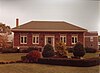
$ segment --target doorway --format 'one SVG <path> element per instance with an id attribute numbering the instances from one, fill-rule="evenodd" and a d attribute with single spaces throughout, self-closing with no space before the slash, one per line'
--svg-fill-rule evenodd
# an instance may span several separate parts
<path id="1" fill-rule="evenodd" d="M 51 44 L 54 48 L 54 36 L 45 36 L 45 45 L 47 44 Z"/>

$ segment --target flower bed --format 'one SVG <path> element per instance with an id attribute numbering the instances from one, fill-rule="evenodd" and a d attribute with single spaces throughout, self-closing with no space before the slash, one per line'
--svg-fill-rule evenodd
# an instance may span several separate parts
<path id="1" fill-rule="evenodd" d="M 65 66 L 69 66 L 82 67 L 89 67 L 93 66 L 100 65 L 100 57 L 98 57 L 94 58 L 82 59 L 65 58 L 42 58 L 38 59 L 38 62 L 36 63 L 43 64 L 56 65 Z M 0 64 L 6 64 L 19 63 L 32 63 L 30 62 L 24 62 L 20 60 L 16 61 L 10 61 L 6 62 L 8 61 L 4 62 L 0 62 Z M 35 63 L 34 61 L 33 63 Z"/>
<path id="2" fill-rule="evenodd" d="M 88 67 L 98 65 L 100 65 L 100 58 L 96 57 L 98 58 L 96 58 L 82 59 L 73 59 L 59 58 L 40 58 L 38 61 L 38 63 L 43 64 L 58 65 L 66 66 L 70 66 L 83 67 Z"/>

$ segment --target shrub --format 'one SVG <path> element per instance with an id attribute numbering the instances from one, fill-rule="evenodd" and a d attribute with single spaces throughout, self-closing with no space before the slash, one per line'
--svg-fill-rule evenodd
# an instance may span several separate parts
<path id="1" fill-rule="evenodd" d="M 97 51 L 97 49 L 91 48 L 86 47 L 86 49 L 85 47 L 86 53 L 96 53 Z"/>
<path id="2" fill-rule="evenodd" d="M 50 57 L 54 56 L 54 50 L 51 44 L 46 44 L 48 45 L 45 45 L 42 53 L 43 57 Z"/>
<path id="3" fill-rule="evenodd" d="M 39 51 L 35 50 L 30 52 L 26 55 L 27 60 L 29 60 L 29 62 L 37 62 L 40 57 L 41 59 L 41 55 Z M 24 60 L 24 57 L 23 58 Z M 26 60 L 26 59 L 25 58 L 25 60 Z"/>
<path id="4" fill-rule="evenodd" d="M 73 54 L 74 56 L 79 58 L 84 56 L 85 54 L 85 50 L 83 46 L 79 41 L 78 43 L 76 43 L 73 49 Z"/>
<path id="5" fill-rule="evenodd" d="M 67 53 L 68 53 L 66 49 L 66 45 L 64 43 L 60 42 L 61 43 L 57 43 L 56 46 L 57 56 L 66 57 L 67 57 Z"/>
<path id="6" fill-rule="evenodd" d="M 100 65 L 100 58 L 98 57 L 94 58 L 82 59 L 73 59 L 59 58 L 40 58 L 38 61 L 38 63 L 43 64 L 47 64 L 56 65 L 69 66 L 82 67 L 89 67 L 93 66 Z"/>
<path id="7" fill-rule="evenodd" d="M 20 52 L 23 53 L 28 53 L 34 50 L 36 50 L 41 51 L 42 47 L 34 46 L 32 47 L 31 47 L 20 49 Z"/>
<path id="8" fill-rule="evenodd" d="M 73 52 L 73 48 L 67 48 L 68 52 L 71 53 Z"/>
<path id="9" fill-rule="evenodd" d="M 2 53 L 17 53 L 17 48 L 3 48 L 2 51 Z"/>
<path id="10" fill-rule="evenodd" d="M 27 47 L 29 48 L 24 48 L 20 49 L 20 52 L 23 53 L 28 53 L 34 50 L 38 50 L 37 49 L 36 47 Z"/>

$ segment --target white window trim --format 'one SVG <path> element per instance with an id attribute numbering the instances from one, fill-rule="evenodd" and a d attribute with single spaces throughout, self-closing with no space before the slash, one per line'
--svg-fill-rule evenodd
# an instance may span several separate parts
<path id="1" fill-rule="evenodd" d="M 60 43 L 61 41 L 61 36 L 63 39 L 63 44 L 64 42 L 66 45 L 67 37 L 64 35 L 60 35 Z M 65 38 L 65 43 L 64 41 L 64 36 Z"/>
<path id="2" fill-rule="evenodd" d="M 78 36 L 72 36 L 71 39 L 72 44 L 76 44 L 75 42 L 75 38 L 77 38 L 77 43 L 78 41 Z M 72 37 L 74 37 L 74 43 L 72 41 Z"/>
<path id="3" fill-rule="evenodd" d="M 39 43 L 39 35 L 33 34 L 32 37 L 32 44 L 40 44 Z M 35 37 L 35 43 L 33 41 L 33 37 Z M 37 40 L 37 36 L 38 38 L 38 43 L 36 42 Z"/>
<path id="4" fill-rule="evenodd" d="M 52 45 L 54 48 L 55 44 L 55 38 L 54 40 L 55 36 L 48 36 L 46 34 L 45 39 L 45 46 L 47 43 L 46 42 L 46 38 L 48 37 L 52 37 L 53 39 L 53 45 Z"/>
<path id="5" fill-rule="evenodd" d="M 27 44 L 27 36 L 25 35 L 21 35 L 20 38 L 20 44 Z M 21 41 L 21 37 L 26 37 L 26 43 L 24 42 L 22 43 Z M 23 41 L 25 40 L 24 38 Z"/>
<path id="6" fill-rule="evenodd" d="M 92 41 L 93 43 L 94 39 L 91 35 L 90 40 L 91 43 Z"/>

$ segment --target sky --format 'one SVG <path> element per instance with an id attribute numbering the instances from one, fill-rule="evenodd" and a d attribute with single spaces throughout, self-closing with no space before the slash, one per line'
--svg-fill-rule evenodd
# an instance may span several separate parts
<path id="1" fill-rule="evenodd" d="M 30 21 L 63 21 L 71 23 L 75 25 L 77 25 L 87 29 L 90 31 L 98 31 L 98 32 L 100 36 L 100 0 L 0 0 L 0 23 L 3 23 L 13 28 L 14 27 L 16 26 L 15 22 L 16 18 L 19 18 L 19 24 L 21 25 Z"/>

